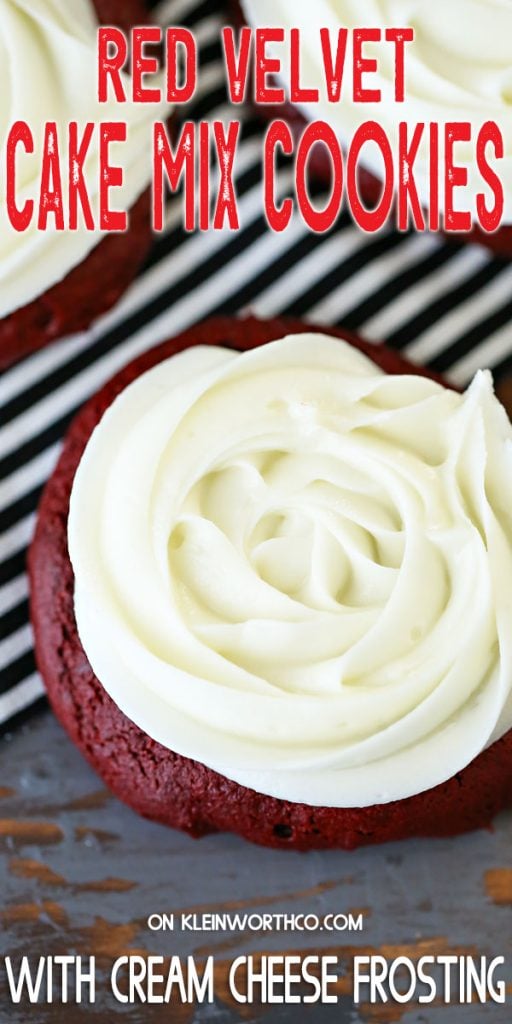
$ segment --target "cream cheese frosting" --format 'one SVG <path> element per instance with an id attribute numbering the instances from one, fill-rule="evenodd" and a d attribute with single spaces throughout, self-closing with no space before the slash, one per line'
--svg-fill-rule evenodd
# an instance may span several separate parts
<path id="1" fill-rule="evenodd" d="M 18 120 L 26 120 L 34 136 L 35 154 L 25 154 L 20 146 L 17 158 L 17 202 L 20 209 L 27 198 L 38 201 L 44 122 L 55 121 L 57 125 L 64 195 L 67 191 L 67 131 L 69 122 L 75 120 L 82 130 L 87 122 L 127 121 L 127 141 L 111 147 L 112 161 L 123 168 L 124 184 L 112 192 L 112 207 L 127 211 L 150 182 L 151 168 L 148 152 L 151 146 L 151 125 L 164 109 L 162 105 L 107 102 L 101 105 L 97 98 L 97 21 L 91 0 L 7 0 L 0 5 L 0 88 L 2 99 L 0 114 L 0 138 L 3 147 L 11 125 Z M 17 232 L 8 221 L 5 199 L 5 179 L 0 185 L 0 318 L 30 302 L 66 276 L 71 269 L 80 263 L 102 238 L 100 230 L 55 231 L 50 217 L 48 230 L 38 231 L 36 215 L 27 231 Z M 96 131 L 85 164 L 84 176 L 96 223 L 99 186 L 99 135 Z"/>
<path id="2" fill-rule="evenodd" d="M 456 208 L 475 210 L 474 196 L 479 192 L 488 193 L 476 166 L 474 140 L 482 124 L 489 120 L 497 121 L 504 137 L 505 155 L 499 162 L 499 172 L 505 191 L 504 222 L 512 222 L 512 0 L 444 0 L 443 4 L 428 0 L 317 0 L 313 3 L 297 3 L 292 0 L 241 0 L 248 18 L 257 26 L 298 27 L 301 32 L 301 78 L 303 86 L 320 88 L 320 102 L 302 107 L 309 119 L 325 119 L 334 127 L 346 145 L 362 121 L 376 120 L 384 127 L 396 153 L 399 123 L 467 121 L 473 128 L 473 143 L 456 143 L 455 161 L 468 168 L 468 186 L 457 189 Z M 387 43 L 364 43 L 364 55 L 378 59 L 378 71 L 364 78 L 368 87 L 382 89 L 381 103 L 352 103 L 349 87 L 352 79 L 351 48 L 347 46 L 347 61 L 340 103 L 328 103 L 323 83 L 323 68 L 319 29 L 324 26 L 331 31 L 335 46 L 336 34 L 340 26 L 389 28 L 411 26 L 415 32 L 415 41 L 406 45 L 406 95 L 404 103 L 396 103 L 394 96 L 394 47 Z M 414 167 L 419 196 L 426 207 L 429 195 L 429 160 L 427 144 L 421 145 Z M 369 170 L 383 178 L 382 160 L 375 147 L 365 146 L 361 156 Z M 290 81 L 290 46 L 279 44 L 272 49 L 282 62 L 283 81 Z"/>
<path id="3" fill-rule="evenodd" d="M 240 354 L 218 347 L 192 347 L 152 368 L 119 395 L 92 434 L 76 473 L 69 508 L 69 549 L 75 576 L 75 611 L 80 639 L 95 674 L 121 710 L 157 742 L 259 792 L 316 806 L 365 806 L 407 797 L 451 778 L 512 726 L 512 426 L 494 394 L 490 374 L 480 372 L 463 396 L 421 376 L 388 376 L 350 345 L 322 334 L 301 334 Z"/>

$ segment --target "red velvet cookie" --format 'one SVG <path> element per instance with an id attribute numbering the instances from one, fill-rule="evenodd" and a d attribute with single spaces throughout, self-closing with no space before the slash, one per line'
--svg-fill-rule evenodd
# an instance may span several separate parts
<path id="1" fill-rule="evenodd" d="M 485 246 L 498 256 L 512 257 L 512 225 L 505 224 L 492 234 L 477 227 L 466 233 L 439 233 L 447 240 L 457 243 L 478 243 Z M 267 123 L 277 119 L 284 119 L 290 127 L 295 142 L 299 141 L 308 123 L 300 108 L 289 101 L 281 105 L 269 105 L 255 104 L 254 109 L 260 118 Z M 364 167 L 359 167 L 357 175 L 358 179 L 358 192 L 362 202 L 370 209 L 376 207 L 381 197 L 383 184 L 378 178 Z M 309 173 L 318 181 L 330 188 L 332 177 L 332 163 L 325 148 L 317 146 L 312 150 L 308 163 Z M 230 0 L 230 9 L 233 23 L 239 28 L 247 24 L 241 0 Z"/>
<path id="2" fill-rule="evenodd" d="M 63 279 L 35 299 L 0 320 L 0 370 L 59 337 L 85 329 L 92 321 L 111 307 L 131 283 L 148 252 L 151 244 L 150 205 L 150 192 L 148 189 L 135 203 L 129 214 L 129 226 L 126 232 L 106 235 L 78 266 L 74 267 Z M 144 0 L 92 0 L 100 23 L 118 25 L 127 33 L 133 25 L 148 23 L 148 14 Z"/>
<path id="3" fill-rule="evenodd" d="M 142 355 L 124 369 L 84 406 L 70 427 L 61 456 L 42 497 L 34 540 L 30 551 L 31 609 L 37 660 L 54 711 L 77 746 L 113 792 L 143 816 L 199 836 L 212 831 L 232 831 L 262 845 L 303 850 L 334 847 L 350 849 L 363 845 L 410 837 L 452 835 L 489 824 L 495 814 L 512 803 L 512 731 L 485 751 L 457 776 L 431 790 L 400 801 L 363 808 L 315 807 L 265 796 L 237 784 L 201 764 L 172 752 L 153 740 L 119 710 L 92 671 L 77 634 L 73 601 L 74 579 L 67 547 L 67 523 L 70 494 L 76 469 L 94 427 L 117 395 L 141 374 L 159 362 L 194 344 L 222 345 L 244 351 L 287 334 L 312 330 L 310 324 L 278 319 L 270 321 L 218 319 L 201 324 Z M 341 330 L 321 328 L 323 332 L 349 341 L 387 372 L 432 374 L 411 366 L 393 351 L 362 342 Z"/>

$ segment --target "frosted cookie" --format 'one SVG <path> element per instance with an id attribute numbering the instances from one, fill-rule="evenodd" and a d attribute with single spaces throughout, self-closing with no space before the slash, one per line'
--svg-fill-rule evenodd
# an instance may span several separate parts
<path id="1" fill-rule="evenodd" d="M 510 142 L 512 127 L 512 97 L 509 72 L 512 62 L 512 6 L 502 0 L 450 0 L 442 9 L 423 0 L 320 0 L 314 4 L 298 4 L 290 0 L 230 0 L 235 23 L 259 27 L 280 27 L 284 41 L 266 45 L 267 54 L 280 60 L 280 72 L 272 81 L 284 87 L 286 105 L 282 108 L 275 104 L 256 109 L 270 120 L 285 116 L 298 139 L 309 121 L 322 119 L 332 126 L 345 150 L 362 122 L 375 121 L 385 130 L 394 154 L 398 153 L 399 124 L 406 121 L 410 146 L 416 125 L 426 125 L 413 164 L 413 177 L 427 228 L 430 202 L 431 160 L 436 164 L 435 149 L 429 142 L 429 124 L 439 124 L 439 186 L 440 227 L 444 228 L 444 124 L 467 123 L 472 138 L 454 144 L 454 164 L 467 170 L 467 186 L 456 188 L 449 208 L 470 214 L 467 227 L 455 230 L 447 224 L 446 237 L 455 242 L 481 242 L 498 254 L 512 255 L 512 152 Z M 359 162 L 359 194 L 368 209 L 377 206 L 382 192 L 383 156 L 377 144 L 364 145 Z M 325 60 L 320 33 L 327 28 L 331 42 L 330 62 L 335 66 L 339 29 L 348 30 L 340 98 L 329 102 Z M 353 91 L 353 32 L 360 27 L 378 31 L 380 38 L 362 44 L 362 60 L 370 62 L 361 77 L 364 91 L 379 96 L 377 101 L 355 102 Z M 490 211 L 495 203 L 490 186 L 497 170 L 502 183 L 504 207 L 499 230 L 481 230 L 477 214 L 478 195 L 483 196 Z M 416 37 L 405 46 L 405 102 L 396 102 L 396 51 L 394 43 L 386 40 L 386 32 L 411 26 Z M 290 31 L 294 27 L 300 31 L 299 80 L 304 96 L 311 90 L 319 95 L 315 102 L 290 102 L 291 62 Z M 326 148 L 317 146 L 310 152 L 309 171 L 323 181 L 330 182 L 333 168 Z M 482 127 L 493 120 L 498 124 L 504 139 L 502 156 L 498 160 L 493 146 L 487 139 L 478 155 L 477 140 Z"/>
<path id="2" fill-rule="evenodd" d="M 4 94 L 11 98 L 6 125 L 25 120 L 33 134 L 34 154 L 26 154 L 20 143 L 16 150 L 16 207 L 22 210 L 26 201 L 34 203 L 31 224 L 25 231 L 16 230 L 7 218 L 6 204 L 2 203 L 0 241 L 0 370 L 56 338 L 86 328 L 96 317 L 113 305 L 134 277 L 145 258 L 151 244 L 149 183 L 151 170 L 147 152 L 151 139 L 151 119 L 160 116 L 155 106 L 124 104 L 121 110 L 113 101 L 100 106 L 97 101 L 97 24 L 116 24 L 126 32 L 135 24 L 146 24 L 149 16 L 143 0 L 75 0 L 72 5 L 63 0 L 16 3 L 6 0 L 0 19 Z M 54 230 L 54 216 L 49 214 L 47 230 L 38 230 L 44 122 L 55 122 L 63 174 L 61 183 L 66 196 L 66 135 L 70 121 L 78 122 L 80 138 L 85 123 L 124 119 L 128 125 L 128 141 L 112 149 L 112 160 L 123 168 L 124 184 L 112 193 L 112 208 L 129 211 L 127 231 L 116 233 L 87 229 L 80 210 L 77 230 Z M 94 221 L 98 225 L 97 207 L 99 184 L 99 135 L 97 131 L 89 145 L 83 173 Z M 80 68 L 80 86 L 77 90 L 76 70 Z"/>
<path id="3" fill-rule="evenodd" d="M 89 401 L 70 428 L 58 465 L 44 492 L 29 561 L 36 656 L 53 708 L 75 742 L 113 791 L 143 815 L 194 834 L 228 829 L 261 844 L 301 849 L 356 846 L 419 835 L 451 835 L 486 824 L 512 800 L 511 600 L 512 574 L 512 427 L 492 391 L 490 375 L 479 373 L 465 395 L 457 394 L 383 347 L 371 347 L 337 330 L 320 332 L 300 322 L 216 320 L 202 324 L 138 358 Z"/>

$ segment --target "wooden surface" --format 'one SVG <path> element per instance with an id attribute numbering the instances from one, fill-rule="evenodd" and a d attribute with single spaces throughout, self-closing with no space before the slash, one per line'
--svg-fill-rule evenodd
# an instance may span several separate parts
<path id="1" fill-rule="evenodd" d="M 238 953 L 334 949 L 348 964 L 356 948 L 392 956 L 405 951 L 410 956 L 451 951 L 512 957 L 512 814 L 501 816 L 493 833 L 485 831 L 453 840 L 410 842 L 350 853 L 332 852 L 302 855 L 261 849 L 230 836 L 218 835 L 197 841 L 141 820 L 106 792 L 47 710 L 0 740 L 0 841 L 1 915 L 0 955 L 96 954 L 99 968 L 108 968 L 115 957 L 129 952 L 204 956 L 216 953 L 218 999 L 215 1005 L 198 1008 L 139 1007 L 129 1011 L 114 1002 L 100 983 L 96 1006 L 6 1007 L 6 992 L 1 993 L 0 1020 L 15 1024 L 72 1024 L 83 1021 L 107 1024 L 117 1021 L 171 1021 L 177 1024 L 234 1024 L 240 1020 L 278 1024 L 300 1021 L 345 1024 L 504 1024 L 510 1020 L 510 1006 L 353 1007 L 350 997 L 351 981 L 346 975 L 339 980 L 340 1004 L 336 1006 L 250 1008 L 242 1016 L 225 989 L 227 967 Z M 324 933 L 152 933 L 146 920 L 153 911 L 247 909 L 259 911 L 331 912 L 364 911 L 364 932 L 333 936 Z"/>

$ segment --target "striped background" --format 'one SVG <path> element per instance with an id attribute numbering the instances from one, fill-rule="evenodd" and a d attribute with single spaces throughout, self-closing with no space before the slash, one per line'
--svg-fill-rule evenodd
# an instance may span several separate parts
<path id="1" fill-rule="evenodd" d="M 64 430 L 77 408 L 123 364 L 153 344 L 211 314 L 251 312 L 262 317 L 285 314 L 310 318 L 318 323 L 343 324 L 371 338 L 403 350 L 408 357 L 444 372 L 455 384 L 464 385 L 479 366 L 490 365 L 498 375 L 512 365 L 512 263 L 493 258 L 481 247 L 447 244 L 434 238 L 386 230 L 377 236 L 363 236 L 344 215 L 328 235 L 311 235 L 298 218 L 279 236 L 270 233 L 262 214 L 261 164 L 262 128 L 250 109 L 238 108 L 235 116 L 227 103 L 218 29 L 228 19 L 221 0 L 168 0 L 155 7 L 161 22 L 189 25 L 197 33 L 201 63 L 198 93 L 182 114 L 185 118 L 229 120 L 240 115 L 243 125 L 236 167 L 241 227 L 238 233 L 186 234 L 181 228 L 182 206 L 178 198 L 170 205 L 167 231 L 160 236 L 139 279 L 114 310 L 84 333 L 51 345 L 3 374 L 0 384 L 1 427 L 0 432 L 0 726 L 40 698 L 43 689 L 35 668 L 28 614 L 25 558 L 40 490 L 55 463 Z M 283 164 L 280 177 L 283 192 L 291 186 L 291 166 Z"/>

